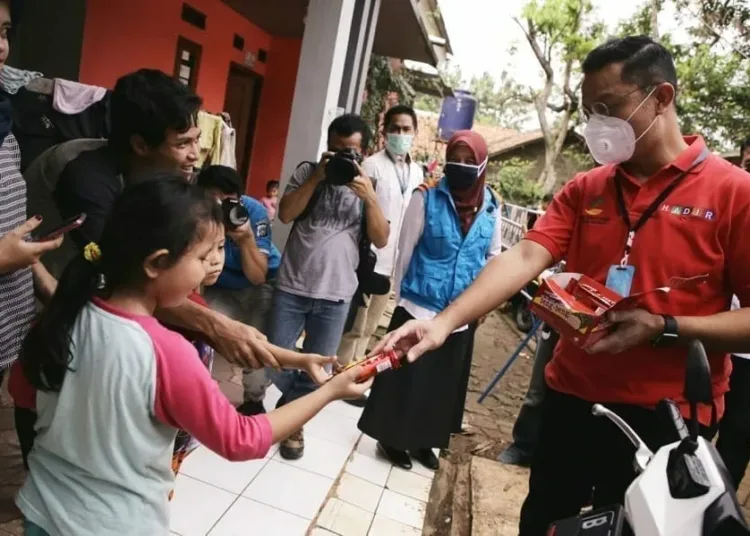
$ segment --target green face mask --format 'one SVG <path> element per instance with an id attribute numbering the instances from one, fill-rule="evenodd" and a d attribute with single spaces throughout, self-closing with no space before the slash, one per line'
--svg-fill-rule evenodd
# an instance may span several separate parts
<path id="1" fill-rule="evenodd" d="M 390 152 L 396 155 L 401 156 L 408 154 L 412 146 L 414 136 L 410 134 L 401 134 L 387 133 L 387 147 Z"/>

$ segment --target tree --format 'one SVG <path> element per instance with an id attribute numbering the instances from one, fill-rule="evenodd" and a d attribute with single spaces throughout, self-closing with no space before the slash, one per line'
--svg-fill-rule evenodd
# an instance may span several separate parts
<path id="1" fill-rule="evenodd" d="M 530 89 L 526 92 L 536 110 L 545 143 L 545 159 L 539 182 L 543 191 L 550 192 L 557 182 L 555 163 L 563 149 L 565 140 L 573 123 L 578 106 L 578 91 L 581 79 L 574 74 L 580 71 L 580 63 L 587 53 L 592 50 L 604 31 L 603 25 L 590 20 L 593 9 L 591 0 L 530 0 L 523 10 L 522 20 L 516 19 L 524 34 L 542 70 L 544 85 L 541 90 Z M 549 115 L 550 110 L 558 114 L 555 126 Z"/>
<path id="2" fill-rule="evenodd" d="M 529 179 L 529 175 L 533 172 L 536 162 L 514 157 L 501 163 L 491 163 L 488 168 L 487 177 L 488 184 L 502 195 L 504 201 L 514 204 L 525 206 L 534 206 L 541 200 L 544 194 L 539 184 Z"/>
<path id="3" fill-rule="evenodd" d="M 678 78 L 677 108 L 683 132 L 700 132 L 714 148 L 723 149 L 736 147 L 739 140 L 750 135 L 750 66 L 742 51 L 742 34 L 735 32 L 736 39 L 731 41 L 721 36 L 733 30 L 736 21 L 748 20 L 750 9 L 742 9 L 735 0 L 709 1 L 677 0 L 676 5 L 683 10 L 681 23 L 691 37 L 689 45 L 677 44 L 670 35 L 661 35 L 660 40 L 674 55 Z M 654 6 L 653 0 L 649 0 L 630 20 L 622 23 L 619 29 L 620 35 L 645 34 L 654 35 L 652 27 Z"/>
<path id="4" fill-rule="evenodd" d="M 472 77 L 469 86 L 469 90 L 477 101 L 476 121 L 482 124 L 489 124 L 509 128 L 518 129 L 523 121 L 525 113 L 528 109 L 528 103 L 522 101 L 518 96 L 521 90 L 520 86 L 514 82 L 506 71 L 501 73 L 500 80 L 495 80 L 492 75 L 486 72 L 481 77 Z"/>

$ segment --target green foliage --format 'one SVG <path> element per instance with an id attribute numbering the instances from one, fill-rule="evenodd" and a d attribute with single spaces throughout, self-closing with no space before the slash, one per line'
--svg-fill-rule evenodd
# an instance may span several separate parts
<path id="1" fill-rule="evenodd" d="M 677 107 L 683 130 L 687 133 L 700 133 L 716 147 L 726 149 L 737 147 L 740 140 L 750 135 L 750 85 L 748 64 L 735 54 L 718 54 L 712 51 L 710 45 L 700 44 L 688 50 L 683 50 L 677 63 L 677 71 L 680 88 L 677 101 Z"/>
<path id="2" fill-rule="evenodd" d="M 593 12 L 593 3 L 589 0 L 530 0 L 523 9 L 523 17 L 526 21 L 531 23 L 547 49 L 554 54 L 559 54 L 559 59 L 564 62 L 570 59 L 580 61 L 597 45 L 596 40 L 602 35 L 604 28 L 601 22 L 590 19 Z M 548 55 L 548 61 L 556 59 Z"/>
<path id="3" fill-rule="evenodd" d="M 513 80 L 507 72 L 502 72 L 499 80 L 495 80 L 489 73 L 485 72 L 481 77 L 472 77 L 469 86 L 469 90 L 477 101 L 476 119 L 477 123 L 519 129 L 529 108 L 528 103 L 522 101 L 519 97 L 522 89 Z"/>
<path id="4" fill-rule="evenodd" d="M 736 148 L 740 140 L 750 135 L 750 62 L 744 58 L 741 49 L 744 45 L 740 34 L 737 40 L 726 43 L 718 35 L 750 20 L 750 10 L 744 2 L 733 0 L 679 0 L 675 3 L 691 16 L 684 18 L 687 32 L 691 37 L 689 46 L 676 43 L 671 35 L 661 35 L 660 40 L 674 55 L 678 78 L 677 108 L 683 133 L 701 133 L 714 149 L 729 149 Z M 620 35 L 651 33 L 651 5 L 647 3 L 628 21 L 623 22 L 619 28 Z M 700 17 L 696 22 L 695 15 Z"/>
<path id="5" fill-rule="evenodd" d="M 501 193 L 504 201 L 515 204 L 527 206 L 536 205 L 542 198 L 544 194 L 540 185 L 530 177 L 537 164 L 535 162 L 514 157 L 501 163 L 490 163 L 487 174 L 487 182 L 492 188 Z"/>
<path id="6" fill-rule="evenodd" d="M 416 94 L 410 82 L 409 71 L 403 68 L 396 70 L 392 69 L 389 58 L 372 54 L 366 84 L 366 99 L 362 102 L 361 115 L 375 130 L 379 131 L 381 116 L 386 110 L 388 98 L 391 93 L 396 93 L 399 104 L 412 105 Z"/>

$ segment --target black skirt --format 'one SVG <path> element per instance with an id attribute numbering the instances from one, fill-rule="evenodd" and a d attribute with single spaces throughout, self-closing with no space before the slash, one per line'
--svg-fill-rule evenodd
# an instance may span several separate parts
<path id="1" fill-rule="evenodd" d="M 471 358 L 468 351 L 475 330 L 469 329 L 449 336 L 441 348 L 424 354 L 420 359 L 397 370 L 387 371 L 377 376 L 358 426 L 362 432 L 391 447 L 402 450 L 413 450 L 421 448 L 447 448 L 451 433 L 455 431 L 458 409 L 465 402 L 468 379 L 466 374 Z M 404 308 L 398 307 L 394 312 L 388 331 L 393 331 L 413 318 Z"/>

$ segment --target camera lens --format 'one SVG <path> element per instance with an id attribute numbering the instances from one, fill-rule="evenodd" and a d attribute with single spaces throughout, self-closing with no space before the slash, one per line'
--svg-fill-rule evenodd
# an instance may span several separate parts
<path id="1" fill-rule="evenodd" d="M 222 207 L 224 215 L 224 223 L 227 228 L 231 229 L 235 229 L 243 225 L 249 221 L 249 214 L 247 210 L 239 201 L 232 199 L 227 199 L 222 202 Z"/>

